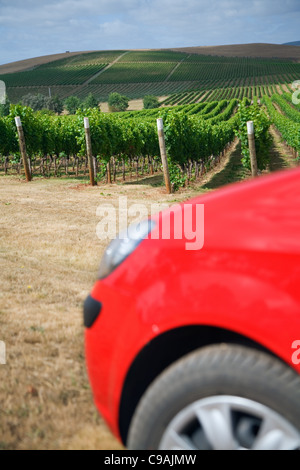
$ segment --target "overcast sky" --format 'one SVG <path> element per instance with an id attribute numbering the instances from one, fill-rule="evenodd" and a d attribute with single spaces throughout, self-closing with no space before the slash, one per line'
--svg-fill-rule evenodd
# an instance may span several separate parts
<path id="1" fill-rule="evenodd" d="M 237 0 L 72 0 L 0 0 L 0 64 L 45 55 L 71 51 L 122 49 L 161 48 L 266 42 L 267 43 L 282 43 L 300 40 L 299 22 L 300 18 L 300 0 L 249 0 L 245 2 Z"/>

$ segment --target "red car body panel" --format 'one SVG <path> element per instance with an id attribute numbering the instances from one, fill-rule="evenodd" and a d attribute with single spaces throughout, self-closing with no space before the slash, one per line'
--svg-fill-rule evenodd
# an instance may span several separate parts
<path id="1" fill-rule="evenodd" d="M 205 204 L 204 248 L 197 251 L 186 251 L 186 239 L 175 240 L 172 230 L 170 240 L 147 239 L 107 278 L 96 283 L 91 295 L 103 305 L 101 313 L 92 328 L 86 330 L 86 357 L 89 375 L 96 405 L 116 436 L 120 437 L 119 428 L 119 409 L 123 386 L 128 372 L 133 362 L 142 349 L 154 338 L 170 330 L 191 325 L 204 325 L 226 329 L 240 334 L 262 345 L 300 373 L 300 366 L 292 362 L 293 342 L 300 339 L 300 169 L 283 172 L 230 186 L 189 201 L 194 207 L 198 204 Z M 154 218 L 157 224 L 152 233 L 158 232 L 161 221 L 169 215 L 167 211 Z M 175 209 L 183 212 L 184 204 Z"/>

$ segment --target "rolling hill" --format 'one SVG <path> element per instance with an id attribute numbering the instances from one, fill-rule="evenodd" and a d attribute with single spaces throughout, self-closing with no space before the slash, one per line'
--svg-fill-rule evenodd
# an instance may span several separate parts
<path id="1" fill-rule="evenodd" d="M 266 44 L 247 44 L 242 45 L 199 47 L 153 50 L 136 50 L 69 52 L 55 55 L 39 57 L 0 66 L 0 79 L 6 83 L 8 97 L 13 102 L 17 102 L 28 93 L 56 94 L 62 98 L 73 95 L 83 98 L 92 92 L 100 101 L 106 101 L 110 92 L 126 94 L 130 99 L 141 98 L 148 94 L 164 96 L 189 92 L 199 92 L 224 88 L 239 88 L 285 84 L 289 84 L 300 77 L 300 49 L 290 46 Z"/>
<path id="2" fill-rule="evenodd" d="M 188 47 L 171 49 L 175 51 L 181 51 L 189 53 L 193 53 L 209 55 L 213 55 L 231 57 L 244 57 L 278 59 L 296 61 L 300 61 L 300 49 L 299 51 L 290 45 L 267 44 L 261 43 L 256 43 L 252 44 L 228 45 L 217 46 L 195 47 Z"/>
<path id="3" fill-rule="evenodd" d="M 296 46 L 300 46 L 300 41 L 296 41 L 296 42 L 285 43 L 285 45 Z"/>

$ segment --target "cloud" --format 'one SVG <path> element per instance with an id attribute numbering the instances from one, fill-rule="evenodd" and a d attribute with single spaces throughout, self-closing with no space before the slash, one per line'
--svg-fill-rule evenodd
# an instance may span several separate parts
<path id="1" fill-rule="evenodd" d="M 268 42 L 281 43 L 299 39 L 300 0 L 250 0 L 246 3 L 238 0 L 105 0 L 36 0 L 0 0 L 0 63 L 65 51 L 109 49 L 153 48 L 244 43 L 253 42 Z"/>

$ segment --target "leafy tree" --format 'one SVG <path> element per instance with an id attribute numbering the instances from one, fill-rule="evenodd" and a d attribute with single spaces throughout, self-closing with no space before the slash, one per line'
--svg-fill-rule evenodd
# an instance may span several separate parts
<path id="1" fill-rule="evenodd" d="M 112 112 L 117 112 L 126 111 L 129 105 L 129 98 L 125 96 L 115 92 L 110 94 L 109 97 L 108 103 L 109 107 Z"/>
<path id="2" fill-rule="evenodd" d="M 39 93 L 35 95 L 30 93 L 22 97 L 21 101 L 23 106 L 25 106 L 29 107 L 34 111 L 38 111 L 43 109 L 47 109 L 48 105 L 48 100 L 49 98 Z"/>
<path id="3" fill-rule="evenodd" d="M 65 107 L 70 114 L 76 114 L 76 111 L 81 108 L 82 103 L 80 99 L 78 97 L 74 96 L 69 96 L 64 102 Z"/>
<path id="4" fill-rule="evenodd" d="M 21 101 L 23 106 L 29 107 L 35 111 L 48 110 L 55 112 L 53 113 L 61 114 L 63 110 L 63 103 L 61 99 L 56 95 L 52 97 L 48 97 L 43 95 L 39 93 L 40 94 L 28 94 L 22 97 Z"/>
<path id="5" fill-rule="evenodd" d="M 6 95 L 6 99 L 5 104 L 1 104 L 0 107 L 0 117 L 8 116 L 10 111 L 10 101 Z"/>
<path id="6" fill-rule="evenodd" d="M 144 107 L 144 109 L 154 109 L 159 107 L 159 102 L 157 97 L 152 95 L 149 95 L 145 96 L 143 101 Z"/>
<path id="7" fill-rule="evenodd" d="M 51 111 L 53 111 L 58 114 L 60 114 L 63 112 L 64 106 L 63 101 L 58 97 L 60 96 L 56 95 L 52 97 L 47 99 L 47 109 Z"/>
<path id="8" fill-rule="evenodd" d="M 95 96 L 91 93 L 90 93 L 84 101 L 82 105 L 82 108 L 86 108 L 90 109 L 94 108 L 98 108 L 99 104 L 99 102 Z"/>

